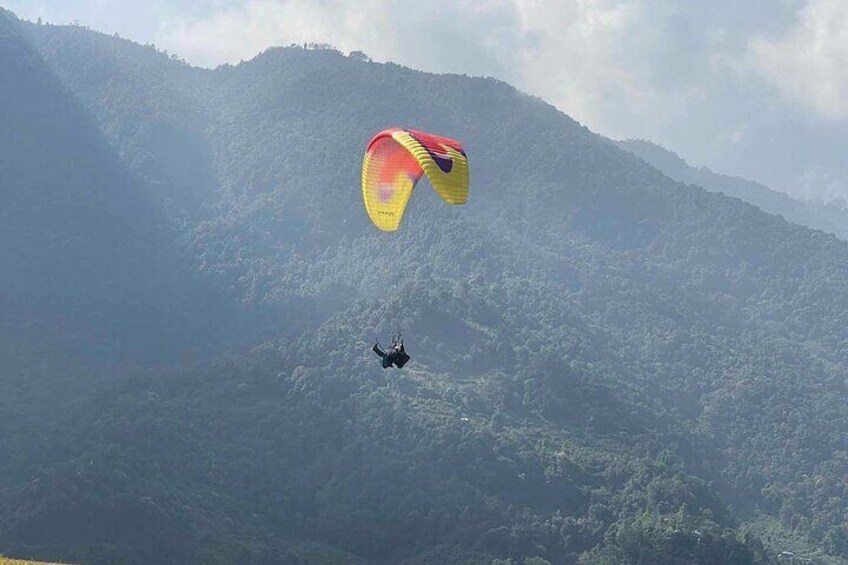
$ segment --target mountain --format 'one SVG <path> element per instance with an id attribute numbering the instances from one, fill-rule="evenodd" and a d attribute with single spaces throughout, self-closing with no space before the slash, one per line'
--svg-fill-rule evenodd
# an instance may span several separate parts
<path id="1" fill-rule="evenodd" d="M 0 463 L 5 481 L 18 481 L 44 462 L 44 445 L 64 433 L 87 403 L 124 374 L 146 367 L 168 366 L 180 359 L 238 349 L 234 328 L 244 329 L 243 315 L 227 295 L 192 269 L 193 257 L 161 208 L 145 194 L 139 182 L 110 146 L 89 114 L 63 85 L 25 35 L 24 25 L 0 10 L 0 156 L 0 363 L 0 408 L 4 417 L 0 442 Z M 14 514 L 4 505 L 3 523 Z"/>
<path id="2" fill-rule="evenodd" d="M 170 359 L 188 348 L 203 348 L 203 340 L 211 337 L 224 315 L 217 304 L 222 297 L 185 266 L 192 261 L 163 210 L 148 197 L 130 171 L 109 146 L 89 114 L 77 102 L 26 39 L 19 23 L 6 14 L 0 14 L 0 75 L 8 78 L 0 96 L 0 165 L 3 202 L 0 226 L 0 303 L 3 309 L 3 342 L 19 341 L 21 331 L 30 335 L 21 341 L 51 343 L 59 350 L 93 361 Z"/>
<path id="3" fill-rule="evenodd" d="M 326 49 L 274 48 L 241 65 L 199 70 L 150 48 L 82 28 L 15 22 L 19 44 L 31 46 L 25 69 L 48 69 L 64 96 L 92 126 L 86 130 L 127 177 L 109 185 L 146 204 L 128 207 L 131 218 L 170 236 L 150 247 L 160 254 L 182 242 L 181 278 L 203 280 L 242 316 L 252 316 L 259 331 L 224 339 L 230 318 L 185 332 L 201 342 L 217 335 L 219 348 L 168 368 L 116 365 L 108 382 L 57 415 L 5 432 L 0 449 L 0 548 L 4 553 L 87 563 L 481 563 L 768 563 L 785 548 L 825 564 L 848 559 L 844 478 L 848 244 L 721 194 L 677 182 L 546 104 L 493 79 L 427 74 Z M 364 146 L 372 133 L 390 125 L 408 125 L 462 139 L 471 160 L 472 194 L 466 207 L 447 207 L 422 183 L 398 233 L 376 233 L 361 208 L 358 180 Z M 383 372 L 368 348 L 401 326 L 413 359 L 404 371 Z M 160 286 L 157 297 L 170 300 L 180 295 L 180 286 Z M 34 402 L 52 392 L 21 382 Z M 251 352 L 239 353 L 233 341 L 255 343 Z M 136 279 L 107 285 L 115 293 Z M 93 243 L 85 248 L 110 267 Z M 33 257 L 53 257 L 38 246 Z"/>
<path id="4" fill-rule="evenodd" d="M 795 223 L 834 234 L 844 240 L 848 238 L 848 214 L 844 201 L 834 200 L 826 204 L 813 201 L 802 201 L 758 183 L 740 178 L 716 173 L 704 167 L 692 167 L 687 162 L 671 151 L 645 140 L 624 140 L 616 142 L 618 146 L 644 160 L 678 182 L 693 184 L 714 192 L 720 192 L 752 204 L 769 213 L 779 215 Z"/>

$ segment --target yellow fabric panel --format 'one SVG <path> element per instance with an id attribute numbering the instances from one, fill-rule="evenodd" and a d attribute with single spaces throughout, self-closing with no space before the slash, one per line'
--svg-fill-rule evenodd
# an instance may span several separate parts
<path id="1" fill-rule="evenodd" d="M 377 141 L 372 149 L 365 153 L 362 171 L 362 185 L 363 197 L 367 213 L 375 226 L 384 231 L 393 231 L 397 230 L 410 197 L 422 171 L 416 161 L 410 158 L 408 151 L 392 138 L 388 136 Z"/>
<path id="2" fill-rule="evenodd" d="M 439 196 L 446 202 L 453 205 L 460 205 L 466 203 L 469 191 L 469 171 L 467 157 L 453 148 L 443 144 L 440 146 L 453 161 L 453 165 L 449 173 L 445 173 L 436 163 L 425 148 L 408 132 L 401 130 L 393 133 L 393 137 L 414 156 L 424 171 Z"/>
<path id="3" fill-rule="evenodd" d="M 469 174 L 468 161 L 458 141 L 414 130 L 388 129 L 377 134 L 370 142 L 363 161 L 362 174 L 362 189 L 365 208 L 374 225 L 384 231 L 395 231 L 399 226 L 408 202 L 421 175 L 426 174 L 438 195 L 449 204 L 463 204 L 467 201 L 469 188 Z"/>

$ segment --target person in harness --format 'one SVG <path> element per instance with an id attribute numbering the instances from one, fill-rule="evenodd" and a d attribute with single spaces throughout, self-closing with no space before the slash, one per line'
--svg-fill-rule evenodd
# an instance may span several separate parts
<path id="1" fill-rule="evenodd" d="M 395 366 L 400 369 L 410 360 L 410 356 L 405 351 L 404 345 L 402 337 L 399 334 L 397 338 L 393 338 L 391 347 L 388 348 L 388 351 L 383 351 L 380 347 L 379 342 L 375 343 L 372 349 L 382 360 L 382 367 L 385 369 Z"/>

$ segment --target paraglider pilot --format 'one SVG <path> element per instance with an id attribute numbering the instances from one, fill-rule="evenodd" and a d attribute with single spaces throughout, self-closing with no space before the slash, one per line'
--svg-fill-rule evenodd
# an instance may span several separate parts
<path id="1" fill-rule="evenodd" d="M 384 369 L 392 367 L 394 364 L 397 368 L 401 368 L 410 360 L 410 356 L 405 351 L 403 341 L 400 335 L 392 342 L 391 346 L 386 353 L 380 347 L 379 342 L 375 343 L 372 349 L 382 360 L 382 366 Z"/>

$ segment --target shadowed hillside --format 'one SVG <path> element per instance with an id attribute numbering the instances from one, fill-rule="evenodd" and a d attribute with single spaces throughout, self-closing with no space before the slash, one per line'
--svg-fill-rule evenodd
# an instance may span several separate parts
<path id="1" fill-rule="evenodd" d="M 2 221 L 0 225 L 0 305 L 4 310 L 2 330 L 13 342 L 23 333 L 26 341 L 42 340 L 97 362 L 131 358 L 150 361 L 174 358 L 185 348 L 199 348 L 217 333 L 225 312 L 219 305 L 222 294 L 204 284 L 188 265 L 188 255 L 158 202 L 154 202 L 103 138 L 90 114 L 76 101 L 23 36 L 19 23 L 0 13 L 0 75 L 14 78 L 0 91 L 0 117 L 4 125 L 0 134 L 0 182 L 3 188 Z"/>

